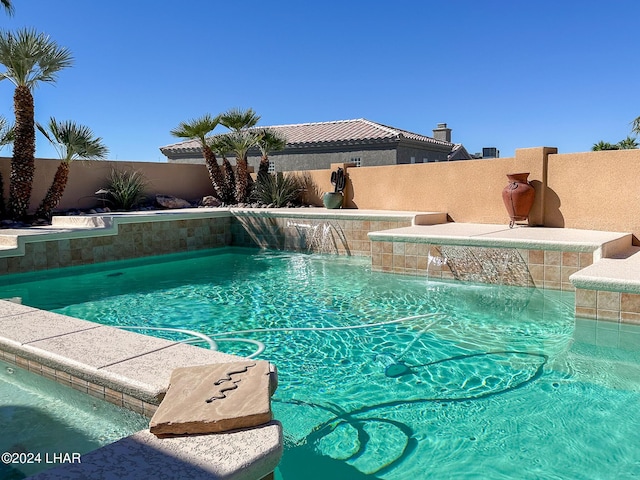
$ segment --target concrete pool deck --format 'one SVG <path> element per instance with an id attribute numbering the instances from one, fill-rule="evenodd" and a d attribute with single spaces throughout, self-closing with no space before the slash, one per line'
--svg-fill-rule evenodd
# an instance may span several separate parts
<path id="1" fill-rule="evenodd" d="M 166 393 L 173 370 L 178 367 L 216 364 L 242 360 L 235 356 L 93 323 L 0 300 L 0 359 L 59 382 L 87 394 L 151 417 Z M 82 456 L 81 463 L 60 466 L 33 476 L 39 479 L 102 478 L 181 478 L 256 479 L 267 477 L 274 471 L 282 454 L 282 432 L 280 422 L 272 421 L 261 426 L 211 435 L 199 435 L 160 439 L 145 430 Z"/>

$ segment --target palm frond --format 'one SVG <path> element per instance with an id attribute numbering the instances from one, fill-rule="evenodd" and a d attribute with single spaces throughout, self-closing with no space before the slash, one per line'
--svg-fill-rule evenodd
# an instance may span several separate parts
<path id="1" fill-rule="evenodd" d="M 57 78 L 57 73 L 73 64 L 73 57 L 68 49 L 57 45 L 49 36 L 43 33 L 39 33 L 32 29 L 21 29 L 16 32 L 0 31 L 0 63 L 6 67 L 6 71 L 0 74 L 0 79 L 7 79 L 17 86 L 25 86 L 32 90 L 39 82 L 54 82 Z"/>
<path id="2" fill-rule="evenodd" d="M 171 135 L 176 137 L 200 140 L 201 146 L 205 146 L 205 136 L 215 129 L 220 122 L 220 116 L 213 117 L 211 114 L 206 114 L 201 117 L 184 122 L 181 122 L 178 127 L 170 131 Z"/>
<path id="3" fill-rule="evenodd" d="M 12 17 L 15 12 L 15 10 L 11 1 L 9 0 L 0 0 L 0 2 L 8 15 Z"/>
<path id="4" fill-rule="evenodd" d="M 233 131 L 226 134 L 225 137 L 229 149 L 234 152 L 237 158 L 242 159 L 246 158 L 248 150 L 256 145 L 260 137 L 258 133 L 254 131 L 244 130 L 239 131 Z"/>
<path id="5" fill-rule="evenodd" d="M 79 125 L 72 121 L 58 121 L 52 116 L 46 130 L 42 125 L 37 124 L 38 129 L 52 144 L 56 149 L 61 159 L 67 162 L 78 159 L 89 160 L 102 159 L 106 157 L 108 153 L 108 149 L 103 143 L 102 138 L 95 137 L 91 129 L 84 125 Z"/>
<path id="6" fill-rule="evenodd" d="M 13 127 L 4 117 L 0 116 L 0 149 L 5 146 L 12 143 L 15 138 L 15 132 Z"/>
<path id="7" fill-rule="evenodd" d="M 220 116 L 220 123 L 231 130 L 236 131 L 253 127 L 257 124 L 260 118 L 253 109 L 242 110 L 238 108 L 234 108 L 229 110 Z"/>
<path id="8" fill-rule="evenodd" d="M 260 150 L 263 157 L 267 157 L 270 152 L 284 149 L 287 143 L 286 137 L 281 133 L 269 128 L 266 128 L 258 130 L 259 139 L 257 145 Z"/>

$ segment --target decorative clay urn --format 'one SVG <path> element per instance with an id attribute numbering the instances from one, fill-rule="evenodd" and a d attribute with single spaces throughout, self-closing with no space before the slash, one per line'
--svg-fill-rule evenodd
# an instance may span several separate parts
<path id="1" fill-rule="evenodd" d="M 509 228 L 513 228 L 516 222 L 528 220 L 529 213 L 532 207 L 535 197 L 535 189 L 529 184 L 528 180 L 529 172 L 521 173 L 507 174 L 509 184 L 502 190 L 502 197 L 510 218 Z"/>

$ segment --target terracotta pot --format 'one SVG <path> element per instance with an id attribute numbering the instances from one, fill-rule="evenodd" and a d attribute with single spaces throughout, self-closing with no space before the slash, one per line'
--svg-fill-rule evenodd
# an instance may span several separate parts
<path id="1" fill-rule="evenodd" d="M 528 220 L 529 213 L 532 207 L 535 197 L 535 190 L 527 180 L 529 173 L 516 173 L 512 174 L 507 174 L 510 183 L 502 190 L 502 197 L 510 218 L 510 229 L 514 226 L 515 222 Z"/>

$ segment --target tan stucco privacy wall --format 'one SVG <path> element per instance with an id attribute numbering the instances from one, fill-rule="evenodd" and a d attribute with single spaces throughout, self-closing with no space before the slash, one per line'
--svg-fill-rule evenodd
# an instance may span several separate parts
<path id="1" fill-rule="evenodd" d="M 536 200 L 530 216 L 530 225 L 629 232 L 640 238 L 640 184 L 637 173 L 640 166 L 640 150 L 611 151 L 558 154 L 556 148 L 548 147 L 517 149 L 514 157 L 463 161 L 364 167 L 347 167 L 346 208 L 389 210 L 445 211 L 454 222 L 463 222 L 507 224 L 509 220 L 501 198 L 501 191 L 507 183 L 506 173 L 530 172 L 529 180 L 536 189 Z M 104 186 L 112 168 L 129 168 L 141 171 L 149 183 L 148 192 L 168 194 L 191 200 L 213 193 L 204 165 L 110 161 L 73 163 L 68 186 L 60 205 L 60 209 L 96 206 L 94 191 Z M 306 197 L 317 205 L 321 205 L 322 192 L 334 190 L 330 180 L 330 170 L 313 170 L 298 174 L 306 177 L 310 186 Z M 48 187 L 57 166 L 55 160 L 38 160 L 32 205 L 34 210 Z M 0 157 L 0 171 L 4 177 L 5 199 L 8 194 L 10 159 Z M 346 164 L 333 164 L 333 169 Z"/>
<path id="2" fill-rule="evenodd" d="M 204 165 L 119 161 L 74 161 L 71 165 L 69 180 L 59 207 L 60 209 L 89 208 L 98 204 L 95 192 L 107 186 L 107 179 L 113 169 L 140 171 L 147 182 L 147 192 L 155 194 L 157 193 L 171 195 L 190 200 L 200 199 L 204 196 L 213 194 L 213 190 Z M 53 159 L 36 159 L 34 183 L 31 201 L 31 209 L 35 210 L 46 194 L 60 161 Z M 0 172 L 3 176 L 4 190 L 4 199 L 8 198 L 9 192 L 10 158 L 0 157 Z"/>
<path id="3" fill-rule="evenodd" d="M 637 172 L 640 168 L 640 150 L 610 151 L 558 154 L 556 148 L 537 147 L 516 150 L 515 157 L 494 159 L 356 168 L 347 167 L 348 179 L 345 194 L 347 208 L 397 210 L 444 211 L 455 222 L 491 223 L 507 224 L 509 220 L 500 195 L 507 182 L 506 173 L 530 172 L 529 180 L 536 190 L 536 200 L 530 215 L 530 225 L 628 232 L 640 238 L 640 184 Z M 305 173 L 319 186 L 315 192 L 310 192 L 310 199 L 320 203 L 321 191 L 331 191 L 330 171 L 320 170 Z"/>

